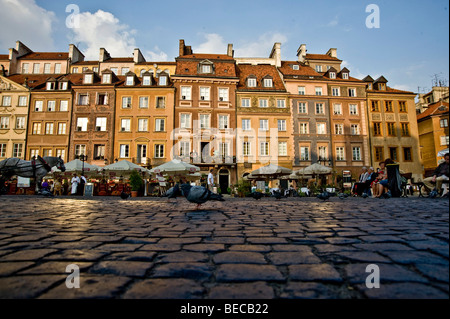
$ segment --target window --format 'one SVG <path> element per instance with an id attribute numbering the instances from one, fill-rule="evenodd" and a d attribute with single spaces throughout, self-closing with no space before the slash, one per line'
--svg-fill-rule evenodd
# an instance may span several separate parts
<path id="1" fill-rule="evenodd" d="M 92 67 L 93 72 L 98 73 L 99 68 L 97 67 Z"/>
<path id="2" fill-rule="evenodd" d="M 326 113 L 324 111 L 324 107 L 323 103 L 316 103 L 316 114 L 322 114 Z"/>
<path id="3" fill-rule="evenodd" d="M 356 97 L 356 89 L 354 88 L 349 88 L 348 91 L 348 96 L 351 97 Z"/>
<path id="4" fill-rule="evenodd" d="M 200 123 L 200 129 L 206 129 L 210 128 L 210 115 L 208 114 L 201 114 L 199 115 Z"/>
<path id="5" fill-rule="evenodd" d="M 66 81 L 61 81 L 63 82 L 59 82 L 59 90 L 67 90 L 68 88 L 68 82 Z"/>
<path id="6" fill-rule="evenodd" d="M 385 111 L 388 112 L 393 112 L 393 105 L 392 101 L 385 101 Z"/>
<path id="7" fill-rule="evenodd" d="M 402 136 L 410 136 L 409 123 L 401 123 L 401 126 Z"/>
<path id="8" fill-rule="evenodd" d="M 352 136 L 353 135 L 360 135 L 360 128 L 359 124 L 351 124 L 350 131 Z"/>
<path id="9" fill-rule="evenodd" d="M 134 84 L 134 76 L 127 76 L 126 79 L 126 85 L 129 86 L 135 85 Z"/>
<path id="10" fill-rule="evenodd" d="M 26 96 L 20 96 L 19 99 L 19 105 L 17 106 L 27 106 L 27 102 L 28 100 Z"/>
<path id="11" fill-rule="evenodd" d="M 293 65 L 292 64 L 292 69 L 295 70 L 299 70 L 299 65 L 295 65 L 297 64 Z"/>
<path id="12" fill-rule="evenodd" d="M 86 155 L 86 145 L 75 145 L 75 155 L 78 156 L 82 155 Z"/>
<path id="13" fill-rule="evenodd" d="M 56 156 L 59 157 L 61 157 L 65 162 L 65 156 L 66 150 L 64 149 L 57 149 L 56 152 Z"/>
<path id="14" fill-rule="evenodd" d="M 326 160 L 328 159 L 328 155 L 327 148 L 326 146 L 319 146 L 318 148 L 319 160 Z"/>
<path id="15" fill-rule="evenodd" d="M 278 156 L 287 156 L 287 142 L 279 142 L 278 145 Z"/>
<path id="16" fill-rule="evenodd" d="M 286 108 L 286 100 L 282 99 L 277 99 L 277 107 L 280 108 Z"/>
<path id="17" fill-rule="evenodd" d="M 131 70 L 127 67 L 122 67 L 121 70 L 121 75 L 125 75 Z"/>
<path id="18" fill-rule="evenodd" d="M 155 131 L 158 132 L 164 132 L 165 130 L 165 119 L 155 119 Z"/>
<path id="19" fill-rule="evenodd" d="M 200 87 L 200 100 L 202 100 L 209 101 L 210 99 L 210 88 L 208 87 Z"/>
<path id="20" fill-rule="evenodd" d="M 180 114 L 180 128 L 185 129 L 187 128 L 191 128 L 191 114 Z"/>
<path id="21" fill-rule="evenodd" d="M 219 101 L 227 101 L 228 103 L 229 99 L 229 95 L 228 92 L 229 92 L 228 88 L 219 88 Z"/>
<path id="22" fill-rule="evenodd" d="M 68 110 L 68 102 L 67 100 L 63 100 L 61 101 L 60 102 L 60 106 L 59 111 L 62 112 L 67 112 Z"/>
<path id="23" fill-rule="evenodd" d="M 322 72 L 322 65 L 316 65 L 315 67 L 315 71 L 318 72 Z"/>
<path id="24" fill-rule="evenodd" d="M 299 123 L 299 133 L 302 134 L 309 134 L 309 123 Z"/>
<path id="25" fill-rule="evenodd" d="M 335 124 L 335 134 L 338 135 L 343 135 L 344 133 L 344 131 L 343 124 Z"/>
<path id="26" fill-rule="evenodd" d="M 326 134 L 326 123 L 317 123 L 317 134 Z"/>
<path id="27" fill-rule="evenodd" d="M 33 72 L 34 74 L 38 74 L 40 70 L 40 64 L 38 63 L 34 63 L 33 66 Z"/>
<path id="28" fill-rule="evenodd" d="M 404 147 L 403 149 L 403 153 L 404 161 L 412 161 L 412 151 L 410 147 Z"/>
<path id="29" fill-rule="evenodd" d="M 298 107 L 299 105 L 299 113 L 307 113 L 307 106 L 305 102 L 299 102 Z"/>
<path id="30" fill-rule="evenodd" d="M 179 154 L 181 157 L 185 157 L 190 155 L 190 142 L 186 141 L 181 141 L 180 143 L 180 147 Z"/>
<path id="31" fill-rule="evenodd" d="M 228 115 L 219 115 L 219 129 L 228 129 L 229 127 L 229 123 L 227 122 L 229 122 L 228 118 L 229 119 Z"/>
<path id="32" fill-rule="evenodd" d="M 6 150 L 7 144 L 3 143 L 1 143 L 0 146 L 0 157 L 4 158 L 5 156 L 6 158 Z"/>
<path id="33" fill-rule="evenodd" d="M 407 111 L 406 101 L 399 101 L 399 112 L 406 113 Z"/>
<path id="34" fill-rule="evenodd" d="M 50 71 L 51 65 L 50 63 L 45 63 L 44 66 L 44 74 L 48 74 L 52 71 Z"/>
<path id="35" fill-rule="evenodd" d="M 35 104 L 35 111 L 38 112 L 42 112 L 43 110 L 43 101 L 36 101 Z"/>
<path id="36" fill-rule="evenodd" d="M 130 132 L 131 128 L 131 119 L 121 119 L 121 131 L 124 132 Z"/>
<path id="37" fill-rule="evenodd" d="M 82 71 L 83 73 L 89 70 L 89 68 L 87 67 L 82 67 Z"/>
<path id="38" fill-rule="evenodd" d="M 148 131 L 148 119 L 138 119 L 138 131 L 140 132 L 144 132 Z"/>
<path id="39" fill-rule="evenodd" d="M 47 104 L 47 108 L 48 112 L 55 112 L 56 110 L 56 101 L 48 101 Z"/>
<path id="40" fill-rule="evenodd" d="M 132 106 L 132 98 L 130 97 L 123 97 L 122 100 L 122 108 L 126 109 L 127 108 L 131 108 Z"/>
<path id="41" fill-rule="evenodd" d="M 342 105 L 340 104 L 334 104 L 333 107 L 334 115 L 342 115 Z"/>
<path id="42" fill-rule="evenodd" d="M 128 158 L 129 156 L 129 145 L 127 144 L 121 144 L 120 147 L 120 158 Z"/>
<path id="43" fill-rule="evenodd" d="M 11 106 L 11 96 L 3 96 L 2 101 L 2 106 Z"/>
<path id="44" fill-rule="evenodd" d="M 381 123 L 379 122 L 374 122 L 373 124 L 374 136 L 378 136 L 382 135 L 381 127 Z"/>
<path id="45" fill-rule="evenodd" d="M 93 82 L 93 74 L 85 74 L 84 77 L 84 83 L 87 84 L 92 84 Z"/>
<path id="46" fill-rule="evenodd" d="M 336 160 L 339 161 L 345 161 L 345 151 L 344 147 L 336 147 Z"/>
<path id="47" fill-rule="evenodd" d="M 191 100 L 191 87 L 181 87 L 181 99 L 184 100 Z"/>
<path id="48" fill-rule="evenodd" d="M 53 73 L 57 74 L 61 74 L 61 63 L 56 63 L 55 66 L 55 72 Z"/>
<path id="49" fill-rule="evenodd" d="M 162 144 L 155 144 L 155 156 L 153 157 L 158 158 L 164 158 L 164 145 Z"/>
<path id="50" fill-rule="evenodd" d="M 102 83 L 105 84 L 110 84 L 111 82 L 111 74 L 109 73 L 105 73 L 107 74 L 103 74 L 102 79 Z"/>
<path id="51" fill-rule="evenodd" d="M 41 123 L 33 123 L 32 130 L 32 134 L 35 135 L 41 134 Z"/>
<path id="52" fill-rule="evenodd" d="M 94 155 L 94 160 L 101 160 L 105 158 L 105 145 L 94 145 L 94 152 L 93 157 Z"/>
<path id="53" fill-rule="evenodd" d="M 77 74 L 79 71 L 78 67 L 73 67 L 72 69 L 72 73 Z"/>
<path id="54" fill-rule="evenodd" d="M 262 108 L 267 108 L 268 106 L 268 100 L 266 99 L 259 99 L 259 107 Z"/>
<path id="55" fill-rule="evenodd" d="M 97 96 L 97 105 L 107 105 L 108 103 L 108 95 L 105 93 L 98 93 Z"/>
<path id="56" fill-rule="evenodd" d="M 350 115 L 358 115 L 358 106 L 355 104 L 350 104 L 349 107 L 349 111 Z"/>
<path id="57" fill-rule="evenodd" d="M 349 74 L 347 73 L 342 73 L 342 78 L 345 79 L 349 79 Z"/>
<path id="58" fill-rule="evenodd" d="M 151 77 L 147 75 L 148 76 L 143 76 L 143 84 L 144 86 L 148 86 L 151 85 Z M 144 69 L 143 71 L 145 71 Z"/>
<path id="59" fill-rule="evenodd" d="M 89 118 L 81 117 L 77 119 L 77 131 L 83 131 L 83 132 L 87 131 L 88 119 Z"/>
<path id="60" fill-rule="evenodd" d="M 208 64 L 205 64 L 201 65 L 201 73 L 212 73 L 212 66 Z"/>
<path id="61" fill-rule="evenodd" d="M 376 162 L 380 162 L 384 160 L 384 151 L 383 147 L 375 147 L 374 150 L 375 160 Z"/>
<path id="62" fill-rule="evenodd" d="M 13 144 L 13 157 L 17 158 L 21 158 L 23 155 L 23 144 L 20 144 L 17 143 Z"/>
<path id="63" fill-rule="evenodd" d="M 332 96 L 340 96 L 340 88 L 332 88 Z"/>
<path id="64" fill-rule="evenodd" d="M 46 90 L 55 90 L 55 82 L 47 82 L 46 85 Z"/>
<path id="65" fill-rule="evenodd" d="M 303 161 L 308 161 L 310 160 L 309 151 L 309 147 L 300 147 L 300 160 Z"/>
<path id="66" fill-rule="evenodd" d="M 9 129 L 9 123 L 10 119 L 9 116 L 3 116 L 1 117 L 0 118 L 0 129 Z"/>
<path id="67" fill-rule="evenodd" d="M 260 142 L 260 156 L 269 156 L 269 142 Z"/>
<path id="68" fill-rule="evenodd" d="M 48 135 L 52 135 L 53 133 L 54 127 L 54 123 L 46 123 L 45 128 L 45 134 Z"/>
<path id="69" fill-rule="evenodd" d="M 67 124 L 65 123 L 58 123 L 58 135 L 65 135 L 66 133 L 66 128 Z"/>
<path id="70" fill-rule="evenodd" d="M 379 112 L 379 101 L 373 101 L 371 102 L 372 108 L 372 112 Z"/>
<path id="71" fill-rule="evenodd" d="M 25 129 L 26 119 L 26 117 L 20 116 L 21 117 L 16 117 L 16 124 L 15 128 L 18 129 Z"/>
<path id="72" fill-rule="evenodd" d="M 257 86 L 257 82 L 256 78 L 248 78 L 247 81 L 247 86 L 250 87 L 255 87 Z"/>
<path id="73" fill-rule="evenodd" d="M 107 118 L 105 117 L 97 117 L 96 120 L 96 131 L 103 131 L 103 132 L 107 130 Z"/>
<path id="74" fill-rule="evenodd" d="M 315 95 L 317 96 L 321 96 L 322 94 L 322 87 L 316 87 L 315 90 Z"/>
<path id="75" fill-rule="evenodd" d="M 250 107 L 250 99 L 246 98 L 242 98 L 244 99 L 241 99 L 241 107 Z"/>
<path id="76" fill-rule="evenodd" d="M 440 127 L 443 128 L 448 127 L 448 119 L 441 119 L 440 122 Z"/>
<path id="77" fill-rule="evenodd" d="M 139 97 L 139 108 L 148 108 L 149 106 L 148 101 L 149 103 L 149 97 L 145 96 L 146 97 Z"/>
<path id="78" fill-rule="evenodd" d="M 251 142 L 243 142 L 243 155 L 246 156 L 250 156 L 251 154 Z"/>
<path id="79" fill-rule="evenodd" d="M 299 86 L 298 89 L 298 94 L 301 95 L 305 95 L 305 87 L 303 86 Z"/>
<path id="80" fill-rule="evenodd" d="M 389 122 L 387 123 L 387 127 L 388 135 L 391 136 L 396 136 L 395 123 L 391 122 Z"/>
<path id="81" fill-rule="evenodd" d="M 118 75 L 118 68 L 116 67 L 111 67 L 110 70 L 116 75 Z"/>
<path id="82" fill-rule="evenodd" d="M 329 73 L 330 79 L 336 79 L 336 73 L 335 72 L 331 72 Z"/>
<path id="83" fill-rule="evenodd" d="M 449 145 L 449 136 L 441 136 L 440 139 L 440 144 L 441 146 L 448 145 Z"/>
<path id="84" fill-rule="evenodd" d="M 242 119 L 242 130 L 246 131 L 251 130 L 251 120 L 249 119 Z"/>
<path id="85" fill-rule="evenodd" d="M 389 150 L 390 158 L 395 161 L 399 160 L 398 159 L 397 152 L 397 148 L 395 147 L 390 147 Z"/>
<path id="86" fill-rule="evenodd" d="M 223 142 L 221 142 L 220 144 L 219 142 L 219 146 L 220 154 L 222 157 L 226 157 L 229 156 L 229 143 Z"/>
<path id="87" fill-rule="evenodd" d="M 89 98 L 88 94 L 79 94 L 78 99 L 78 105 L 84 105 L 84 106 L 89 104 Z"/>
<path id="88" fill-rule="evenodd" d="M 286 131 L 286 120 L 278 120 L 278 131 Z"/>
<path id="89" fill-rule="evenodd" d="M 23 63 L 22 66 L 22 73 L 24 74 L 28 74 L 29 72 L 29 63 Z"/>
<path id="90" fill-rule="evenodd" d="M 359 147 L 352 147 L 352 160 L 355 161 L 361 161 L 361 148 Z"/>
<path id="91" fill-rule="evenodd" d="M 52 156 L 52 149 L 43 149 L 43 155 L 44 157 L 48 157 Z"/>
<path id="92" fill-rule="evenodd" d="M 37 157 L 39 154 L 39 149 L 30 149 L 30 158 Z"/>
<path id="93" fill-rule="evenodd" d="M 262 119 L 264 120 L 260 120 L 260 125 L 259 127 L 260 131 L 267 131 L 269 130 L 269 126 L 268 121 L 267 119 Z"/>
<path id="94" fill-rule="evenodd" d="M 273 80 L 271 78 L 268 78 L 264 79 L 263 84 L 264 82 L 264 87 L 273 87 Z"/>

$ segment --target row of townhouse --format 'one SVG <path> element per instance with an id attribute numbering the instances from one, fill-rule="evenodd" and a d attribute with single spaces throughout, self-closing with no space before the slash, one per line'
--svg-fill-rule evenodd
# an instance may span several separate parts
<path id="1" fill-rule="evenodd" d="M 83 55 L 74 45 L 70 45 L 68 53 L 35 53 L 20 42 L 7 55 L 0 55 L 2 74 L 0 78 L 0 158 L 15 157 L 28 159 L 35 155 L 62 156 L 67 162 L 85 154 L 90 163 L 102 166 L 117 160 L 127 159 L 147 167 L 153 167 L 175 158 L 191 161 L 206 172 L 212 168 L 218 169 L 218 184 L 225 188 L 261 166 L 273 163 L 296 170 L 317 162 L 332 167 L 339 174 L 344 170 L 350 170 L 356 176 L 364 165 L 377 167 L 379 162 L 389 157 L 400 163 L 402 169 L 419 177 L 422 173 L 419 151 L 417 122 L 414 101 L 415 93 L 391 89 L 383 76 L 375 80 L 368 76 L 362 80 L 351 77 L 348 68 L 342 68 L 335 49 L 331 49 L 325 54 L 307 54 L 305 44 L 299 47 L 296 61 L 281 61 L 281 43 L 275 44 L 268 58 L 234 58 L 233 46 L 229 44 L 226 54 L 197 54 L 180 39 L 179 55 L 174 62 L 147 62 L 138 48 L 130 58 L 114 58 L 102 47 L 97 61 L 85 61 Z"/>

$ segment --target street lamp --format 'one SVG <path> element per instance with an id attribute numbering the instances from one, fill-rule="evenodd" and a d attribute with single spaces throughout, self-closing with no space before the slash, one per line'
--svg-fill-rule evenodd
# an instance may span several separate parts
<path id="1" fill-rule="evenodd" d="M 79 158 L 82 162 L 82 174 L 84 177 L 84 164 L 86 160 L 87 162 L 87 155 L 81 154 L 79 157 Z"/>

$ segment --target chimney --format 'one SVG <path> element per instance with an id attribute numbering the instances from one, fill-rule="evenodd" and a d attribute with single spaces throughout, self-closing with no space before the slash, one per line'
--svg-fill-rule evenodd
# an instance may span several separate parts
<path id="1" fill-rule="evenodd" d="M 297 51 L 298 61 L 303 63 L 305 60 L 307 50 L 306 49 L 306 44 L 301 44 L 298 50 Z"/>
<path id="2" fill-rule="evenodd" d="M 185 53 L 185 43 L 184 39 L 180 39 L 182 40 L 179 40 L 179 56 L 183 56 Z"/>
<path id="3" fill-rule="evenodd" d="M 269 58 L 271 58 L 275 60 L 275 64 L 277 67 L 281 67 L 281 43 L 277 42 L 278 43 L 275 43 L 273 47 L 270 55 Z"/>
<path id="4" fill-rule="evenodd" d="M 228 44 L 227 53 L 228 56 L 233 57 L 234 57 L 234 55 L 233 44 Z"/>
<path id="5" fill-rule="evenodd" d="M 337 49 L 335 48 L 330 48 L 326 54 L 327 55 L 334 58 L 337 58 Z"/>
<path id="6" fill-rule="evenodd" d="M 109 53 L 107 52 L 105 48 L 100 48 L 100 53 L 99 62 L 104 62 L 109 59 L 111 58 Z"/>
<path id="7" fill-rule="evenodd" d="M 20 57 L 33 52 L 31 49 L 30 49 L 25 45 L 21 42 L 20 41 L 16 41 L 16 51 L 18 52 L 18 56 L 16 57 Z"/>
<path id="8" fill-rule="evenodd" d="M 70 63 L 73 64 L 77 62 L 85 61 L 84 60 L 84 56 L 81 52 L 74 44 L 70 44 L 69 47 L 69 55 Z"/>
<path id="9" fill-rule="evenodd" d="M 146 62 L 146 61 L 139 48 L 135 48 L 134 51 L 133 55 L 134 63 L 139 63 Z"/>

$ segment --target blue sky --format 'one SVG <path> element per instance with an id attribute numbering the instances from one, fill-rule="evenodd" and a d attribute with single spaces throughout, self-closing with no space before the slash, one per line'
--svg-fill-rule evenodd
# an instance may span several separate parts
<path id="1" fill-rule="evenodd" d="M 282 59 L 295 60 L 298 46 L 305 42 L 309 53 L 325 53 L 331 47 L 337 48 L 338 56 L 351 71 L 351 75 L 360 78 L 369 74 L 375 78 L 384 74 L 392 87 L 414 91 L 431 90 L 432 78 L 436 73 L 441 80 L 449 80 L 449 4 L 447 0 L 416 1 L 365 1 L 355 0 L 329 1 L 281 0 L 277 2 L 265 0 L 215 1 L 196 0 L 186 1 L 137 1 L 38 0 L 0 0 L 1 7 L 7 9 L 0 12 L 0 29 L 9 31 L 0 33 L 0 53 L 7 53 L 8 48 L 13 47 L 16 40 L 20 40 L 36 51 L 67 51 L 69 43 L 77 44 L 89 59 L 98 59 L 98 50 L 102 45 L 114 56 L 131 56 L 133 48 L 139 47 L 148 61 L 161 60 L 173 61 L 178 54 L 179 39 L 184 39 L 197 53 L 225 53 L 227 44 L 233 43 L 236 56 L 268 56 L 274 42 L 282 42 Z M 77 29 L 66 28 L 67 4 L 75 4 L 80 8 L 81 27 Z M 367 28 L 365 23 L 368 14 L 365 7 L 370 4 L 376 4 L 380 10 L 380 28 Z M 11 28 L 12 23 L 17 27 Z"/>

